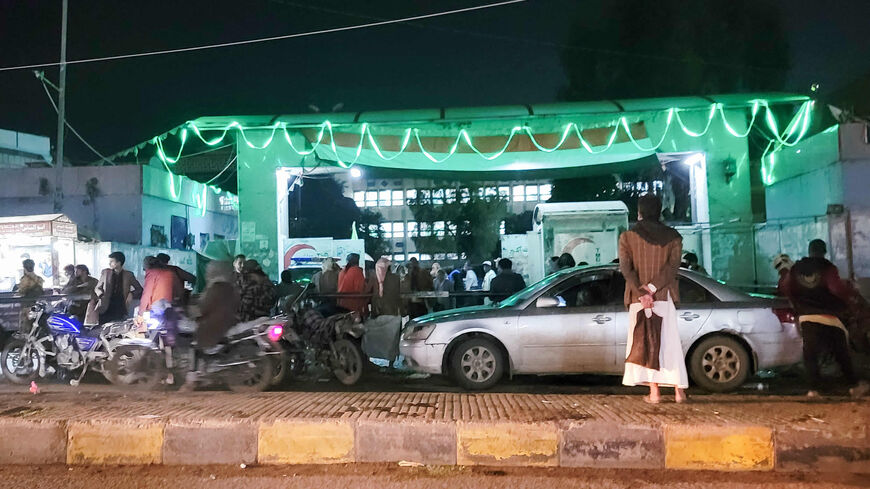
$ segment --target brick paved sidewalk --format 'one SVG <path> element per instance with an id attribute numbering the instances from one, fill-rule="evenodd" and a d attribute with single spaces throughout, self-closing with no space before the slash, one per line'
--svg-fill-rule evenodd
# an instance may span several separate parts
<path id="1" fill-rule="evenodd" d="M 103 393 L 0 394 L 0 428 L 5 433 L 0 442 L 0 463 L 20 463 L 24 455 L 35 463 L 171 463 L 178 460 L 194 463 L 321 463 L 412 460 L 424 463 L 453 464 L 699 468 L 726 470 L 844 470 L 870 472 L 870 402 L 841 400 L 810 401 L 800 397 L 718 395 L 693 397 L 693 403 L 648 405 L 639 396 L 420 393 L 319 393 L 297 392 L 241 394 L 205 392 L 184 395 L 128 391 Z M 33 443 L 31 448 L 16 446 L 23 438 Z"/>

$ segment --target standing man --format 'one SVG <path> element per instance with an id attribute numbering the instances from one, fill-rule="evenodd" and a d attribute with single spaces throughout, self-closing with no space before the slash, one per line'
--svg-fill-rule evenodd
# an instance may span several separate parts
<path id="1" fill-rule="evenodd" d="M 452 293 L 454 290 L 454 285 L 443 269 L 439 269 L 436 273 L 436 276 L 433 281 L 433 289 L 437 292 L 441 292 Z M 438 297 L 435 302 L 433 309 L 436 312 L 454 308 L 453 307 L 453 298 L 449 297 Z"/>
<path id="2" fill-rule="evenodd" d="M 176 277 L 176 289 L 181 293 L 180 297 L 175 298 L 176 302 L 182 305 L 188 303 L 189 292 L 184 283 L 189 283 L 191 286 L 191 291 L 196 285 L 196 276 L 179 267 L 170 264 L 170 256 L 165 253 L 160 253 L 156 255 L 157 260 L 167 269 L 174 273 Z"/>
<path id="3" fill-rule="evenodd" d="M 808 397 L 819 397 L 819 391 L 827 385 L 822 381 L 818 360 L 820 354 L 824 349 L 830 351 L 839 365 L 842 373 L 851 387 L 850 394 L 857 399 L 870 391 L 870 386 L 865 382 L 859 383 L 851 360 L 846 330 L 841 318 L 846 313 L 855 292 L 840 278 L 837 267 L 825 258 L 827 251 L 825 242 L 817 238 L 809 243 L 808 256 L 794 264 L 784 280 L 783 291 L 790 300 L 797 314 L 803 341 L 803 349 L 804 361 L 811 387 L 807 394 Z"/>
<path id="4" fill-rule="evenodd" d="M 245 254 L 239 254 L 234 257 L 232 264 L 233 266 L 233 275 L 235 283 L 240 288 L 243 273 L 243 269 L 244 265 L 247 260 Z"/>
<path id="5" fill-rule="evenodd" d="M 338 274 L 338 292 L 349 294 L 360 294 L 364 293 L 366 287 L 365 278 L 362 268 L 359 267 L 360 255 L 355 253 L 350 253 L 347 258 L 347 266 Z M 340 298 L 337 305 L 350 311 L 357 311 L 362 317 L 366 317 L 366 307 L 368 303 L 368 299 L 364 297 L 355 297 L 351 298 Z"/>
<path id="6" fill-rule="evenodd" d="M 506 258 L 502 258 L 497 265 L 499 270 L 497 275 L 492 281 L 490 299 L 494 302 L 499 302 L 503 300 L 526 287 L 524 279 L 512 270 L 512 261 Z"/>
<path id="7" fill-rule="evenodd" d="M 41 296 L 44 292 L 43 287 L 44 280 L 34 273 L 35 262 L 30 258 L 23 260 L 22 265 L 24 271 L 21 279 L 16 288 L 18 293 L 23 297 L 30 298 Z M 36 302 L 33 300 L 22 300 L 20 304 L 19 327 L 22 332 L 30 329 L 30 322 L 28 315 L 31 307 Z"/>
<path id="8" fill-rule="evenodd" d="M 675 302 L 679 302 L 677 274 L 681 262 L 682 238 L 676 230 L 660 222 L 662 206 L 660 198 L 652 194 L 645 194 L 638 199 L 638 223 L 620 236 L 618 245 L 619 255 L 619 267 L 626 281 L 624 301 L 629 311 L 629 322 L 625 369 L 623 385 L 648 385 L 651 393 L 643 399 L 649 403 L 660 403 L 659 385 L 675 387 L 675 401 L 681 403 L 687 400 L 684 389 L 688 387 L 688 379 L 678 329 Z"/>
<path id="9" fill-rule="evenodd" d="M 483 268 L 484 274 L 481 286 L 481 290 L 487 292 L 491 290 L 491 282 L 497 275 L 496 271 L 493 268 L 491 261 L 488 260 L 483 262 Z M 484 304 L 489 304 L 491 299 L 487 296 L 484 300 Z"/>
<path id="10" fill-rule="evenodd" d="M 75 265 L 69 264 L 64 267 L 64 276 L 66 277 L 67 281 L 61 290 L 61 294 L 70 294 L 80 285 L 77 279 Z"/>
<path id="11" fill-rule="evenodd" d="M 92 294 L 98 282 L 98 280 L 90 275 L 88 267 L 83 264 L 75 265 L 75 277 L 78 283 L 77 287 L 73 293 L 78 294 Z"/>
<path id="12" fill-rule="evenodd" d="M 179 290 L 180 284 L 176 274 L 165 266 L 159 258 L 153 256 L 149 256 L 144 259 L 143 265 L 145 272 L 145 283 L 139 307 L 139 315 L 150 310 L 153 305 L 161 300 L 165 300 L 171 304 L 176 304 L 181 293 Z"/>
<path id="13" fill-rule="evenodd" d="M 422 269 L 417 258 L 412 257 L 408 263 L 408 278 L 411 292 L 422 292 L 431 291 L 435 288 L 429 273 Z M 422 316 L 428 313 L 428 308 L 427 301 L 422 298 L 414 297 L 409 300 L 407 310 L 408 316 L 412 319 Z"/>
<path id="14" fill-rule="evenodd" d="M 102 270 L 99 280 L 94 290 L 94 295 L 88 306 L 85 325 L 96 325 L 111 321 L 127 319 L 129 308 L 133 300 L 141 297 L 143 289 L 132 272 L 124 269 L 125 255 L 121 252 L 114 252 L 109 255 L 109 268 Z"/>

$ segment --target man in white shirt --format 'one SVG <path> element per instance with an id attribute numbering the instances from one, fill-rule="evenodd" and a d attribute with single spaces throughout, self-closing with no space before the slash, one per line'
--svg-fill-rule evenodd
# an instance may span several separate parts
<path id="1" fill-rule="evenodd" d="M 491 282 L 497 275 L 495 271 L 493 270 L 491 261 L 484 261 L 483 263 L 484 277 L 483 277 L 481 290 L 486 291 L 490 291 L 491 287 Z M 484 299 L 484 304 L 490 304 L 491 302 L 488 297 Z"/>

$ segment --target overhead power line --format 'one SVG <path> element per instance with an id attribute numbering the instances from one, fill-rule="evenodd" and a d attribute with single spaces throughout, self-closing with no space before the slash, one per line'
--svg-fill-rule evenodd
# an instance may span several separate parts
<path id="1" fill-rule="evenodd" d="M 110 160 L 97 150 L 82 137 L 75 128 L 73 128 L 66 118 L 62 118 L 65 125 L 82 143 L 102 160 L 109 164 L 114 166 L 116 164 Z M 47 82 L 41 74 L 38 77 L 42 83 L 42 85 L 56 113 L 58 113 L 59 109 L 48 88 Z M 59 162 L 55 163 L 59 165 Z"/>
<path id="2" fill-rule="evenodd" d="M 347 31 L 356 30 L 387 25 L 450 15 L 505 6 L 524 2 L 527 0 L 507 0 L 500 2 L 414 16 L 368 23 L 276 36 L 214 44 L 119 55 L 73 60 L 66 61 L 66 65 L 80 64 L 116 60 L 161 55 L 205 50 L 267 42 Z M 7 67 L 0 67 L 0 72 L 27 69 L 59 66 L 61 62 L 51 62 Z"/>

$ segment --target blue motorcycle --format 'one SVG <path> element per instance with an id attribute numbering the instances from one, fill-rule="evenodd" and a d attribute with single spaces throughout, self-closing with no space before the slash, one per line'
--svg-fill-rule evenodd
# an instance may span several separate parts
<path id="1" fill-rule="evenodd" d="M 56 372 L 66 377 L 75 376 L 69 383 L 76 386 L 90 368 L 105 375 L 103 365 L 111 356 L 117 342 L 135 328 L 132 320 L 109 323 L 99 326 L 90 327 L 84 326 L 78 318 L 70 313 L 71 301 L 61 300 L 51 308 L 45 301 L 38 302 L 31 307 L 27 317 L 32 321 L 29 331 L 17 334 L 7 343 L 0 356 L 0 364 L 3 374 L 12 384 L 27 384 L 39 377 L 44 377 Z"/>

